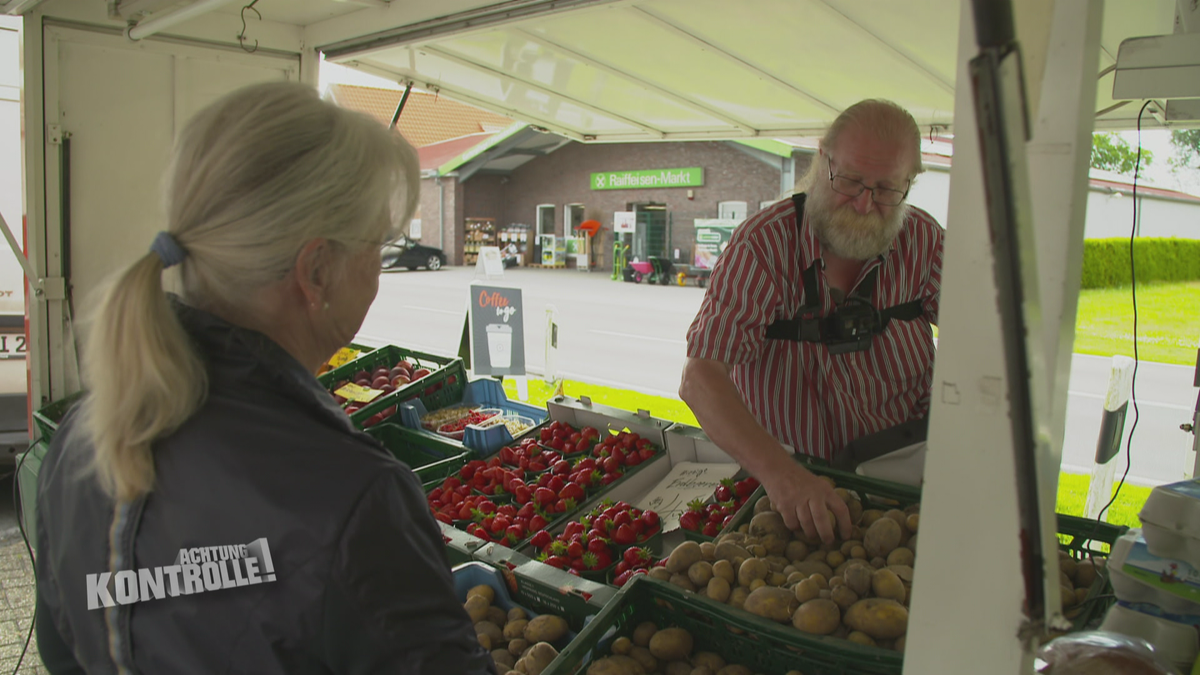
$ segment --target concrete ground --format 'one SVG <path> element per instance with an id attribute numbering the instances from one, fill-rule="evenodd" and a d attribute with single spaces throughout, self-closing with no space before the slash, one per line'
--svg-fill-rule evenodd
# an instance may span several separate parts
<path id="1" fill-rule="evenodd" d="M 10 529 L 0 534 L 0 674 L 31 675 L 48 675 L 38 655 L 34 638 L 28 637 L 28 648 L 18 670 L 17 665 L 27 640 L 33 620 L 35 597 L 33 568 L 25 543 L 18 532 Z"/>

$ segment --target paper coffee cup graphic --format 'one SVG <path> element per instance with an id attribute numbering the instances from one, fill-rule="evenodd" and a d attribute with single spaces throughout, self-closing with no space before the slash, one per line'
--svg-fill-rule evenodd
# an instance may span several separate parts
<path id="1" fill-rule="evenodd" d="M 490 363 L 494 369 L 506 369 L 511 367 L 512 353 L 512 327 L 504 324 L 488 324 L 485 328 L 487 336 Z"/>

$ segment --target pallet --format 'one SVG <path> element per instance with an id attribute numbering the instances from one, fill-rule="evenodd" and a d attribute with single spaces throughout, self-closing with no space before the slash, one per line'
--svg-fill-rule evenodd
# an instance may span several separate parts
<path id="1" fill-rule="evenodd" d="M 528 264 L 527 267 L 534 268 L 560 269 L 565 269 L 567 265 L 563 264 L 550 265 L 536 264 Z"/>

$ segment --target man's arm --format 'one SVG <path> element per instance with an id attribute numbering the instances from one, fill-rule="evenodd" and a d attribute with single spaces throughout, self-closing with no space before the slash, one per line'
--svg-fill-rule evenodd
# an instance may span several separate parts
<path id="1" fill-rule="evenodd" d="M 832 511 L 844 540 L 851 536 L 852 526 L 847 506 L 830 485 L 795 462 L 788 451 L 758 423 L 744 403 L 730 376 L 730 366 L 720 361 L 690 357 L 685 366 L 679 393 L 712 441 L 761 482 L 789 528 L 803 530 L 807 536 L 829 542 L 834 540 L 834 525 L 827 514 Z"/>

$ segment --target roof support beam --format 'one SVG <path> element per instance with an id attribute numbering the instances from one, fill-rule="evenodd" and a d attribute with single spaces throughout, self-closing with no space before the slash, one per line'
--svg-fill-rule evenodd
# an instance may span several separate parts
<path id="1" fill-rule="evenodd" d="M 757 131 L 746 122 L 699 103 L 692 99 L 672 90 L 661 83 L 644 80 L 601 61 L 533 32 L 519 28 L 513 28 L 511 31 L 550 50 L 567 55 L 585 65 L 617 78 L 627 81 L 655 94 L 660 95 L 677 103 L 730 125 L 747 135 L 757 135 Z"/>
<path id="2" fill-rule="evenodd" d="M 953 96 L 954 91 L 953 83 L 946 80 L 935 72 L 926 64 L 920 61 L 913 55 L 878 36 L 859 21 L 853 18 L 840 9 L 830 4 L 828 0 L 817 0 L 817 4 L 825 8 L 831 16 L 838 17 L 850 26 L 871 38 L 880 45 L 892 52 L 902 60 L 908 63 L 947 93 Z"/>
<path id="3" fill-rule="evenodd" d="M 423 90 L 434 93 L 444 93 L 455 100 L 541 126 L 555 133 L 574 140 L 583 141 L 595 140 L 595 136 L 585 136 L 581 131 L 565 127 L 559 124 L 530 115 L 525 112 L 498 105 L 493 101 L 487 101 L 439 83 L 420 82 L 411 74 L 393 71 L 372 62 L 360 61 L 347 61 L 339 64 L 403 84 L 410 82 L 419 85 Z"/>
<path id="4" fill-rule="evenodd" d="M 533 134 L 538 133 L 526 128 L 505 139 L 457 169 L 459 184 L 463 183 L 480 171 L 492 160 L 508 154 L 515 148 L 525 141 Z"/>
<path id="5" fill-rule="evenodd" d="M 768 71 L 761 66 L 719 47 L 712 42 L 685 30 L 650 10 L 639 6 L 627 7 L 627 11 L 634 12 L 666 31 L 677 35 L 705 50 L 765 79 L 823 108 L 834 115 L 839 114 L 841 110 L 829 102 L 821 99 L 814 94 Z"/>
<path id="6" fill-rule="evenodd" d="M 549 97 L 566 102 L 598 115 L 621 122 L 639 129 L 652 136 L 662 137 L 664 132 L 637 120 L 627 117 L 616 112 L 593 105 L 522 77 L 507 73 L 452 52 L 441 46 L 425 45 L 419 49 L 468 68 L 485 72 L 506 82 L 522 85 Z"/>

